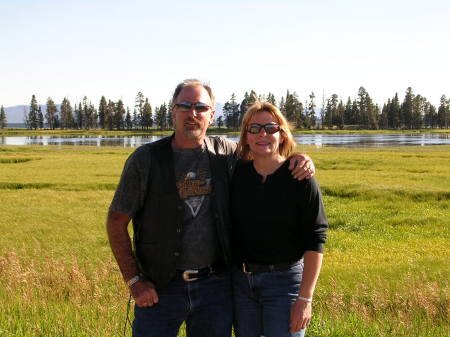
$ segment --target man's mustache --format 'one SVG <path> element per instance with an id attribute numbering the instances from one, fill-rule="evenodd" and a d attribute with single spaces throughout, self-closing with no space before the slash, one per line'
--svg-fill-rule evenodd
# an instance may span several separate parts
<path id="1" fill-rule="evenodd" d="M 184 123 L 194 123 L 198 126 L 202 125 L 201 124 L 200 121 L 195 119 L 196 118 L 191 117 L 186 119 L 185 119 Z"/>

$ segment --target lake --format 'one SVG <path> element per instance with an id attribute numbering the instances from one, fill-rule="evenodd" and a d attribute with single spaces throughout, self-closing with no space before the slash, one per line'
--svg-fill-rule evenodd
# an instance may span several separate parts
<path id="1" fill-rule="evenodd" d="M 350 147 L 390 147 L 414 145 L 424 146 L 431 145 L 450 145 L 450 133 L 428 133 L 394 134 L 310 134 L 294 135 L 297 144 L 314 145 L 318 147 L 327 146 Z M 159 139 L 163 136 L 144 136 L 116 136 L 112 137 L 100 136 L 38 136 L 16 137 L 0 137 L 0 145 L 41 145 L 45 146 L 54 145 L 58 146 L 69 145 L 82 146 L 86 145 L 95 146 L 109 146 L 136 147 Z M 237 135 L 222 135 L 227 138 L 235 141 L 239 140 Z"/>

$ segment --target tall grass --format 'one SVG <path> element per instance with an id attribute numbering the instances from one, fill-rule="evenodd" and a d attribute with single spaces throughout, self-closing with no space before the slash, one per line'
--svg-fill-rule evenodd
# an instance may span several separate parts
<path id="1" fill-rule="evenodd" d="M 358 150 L 354 149 L 299 147 L 313 157 L 318 169 L 317 178 L 323 191 L 330 227 L 323 268 L 314 300 L 314 317 L 307 336 L 432 336 L 443 337 L 449 335 L 450 223 L 450 146 Z M 70 147 L 61 148 L 0 146 L 0 336 L 116 336 L 121 334 L 125 320 L 128 293 L 109 249 L 104 227 L 106 212 L 125 160 L 132 150 L 120 148 Z"/>

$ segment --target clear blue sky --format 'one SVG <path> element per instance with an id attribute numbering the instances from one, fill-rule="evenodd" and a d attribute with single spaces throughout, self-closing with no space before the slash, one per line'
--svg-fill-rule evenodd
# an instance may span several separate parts
<path id="1" fill-rule="evenodd" d="M 29 103 L 32 93 L 42 105 L 49 95 L 59 104 L 66 95 L 72 103 L 80 101 L 85 95 L 97 105 L 102 94 L 113 101 L 121 98 L 132 107 L 137 91 L 143 91 L 154 106 L 168 100 L 175 86 L 182 79 L 194 77 L 209 81 L 215 90 L 219 102 L 226 102 L 234 91 L 240 100 L 244 92 L 253 89 L 258 93 L 273 92 L 278 100 L 288 89 L 297 92 L 303 102 L 313 90 L 320 104 L 323 89 L 327 97 L 336 92 L 341 98 L 355 97 L 359 86 L 364 86 L 377 103 L 383 103 L 397 91 L 402 99 L 406 88 L 411 85 L 415 93 L 424 95 L 436 106 L 442 94 L 450 95 L 450 2 L 442 0 L 378 1 L 351 0 L 331 1 L 272 0 L 210 1 L 104 1 L 0 0 L 0 105 L 9 106 Z"/>

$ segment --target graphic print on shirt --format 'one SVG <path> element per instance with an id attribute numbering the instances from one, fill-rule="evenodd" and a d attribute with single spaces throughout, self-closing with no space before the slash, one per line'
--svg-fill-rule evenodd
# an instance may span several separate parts
<path id="1" fill-rule="evenodd" d="M 180 197 L 187 205 L 189 208 L 193 217 L 197 215 L 202 205 L 206 195 L 210 194 L 211 190 L 211 180 L 208 176 L 208 172 L 205 170 L 200 170 L 196 173 L 191 171 L 186 174 L 182 179 L 177 182 L 177 185 Z"/>

